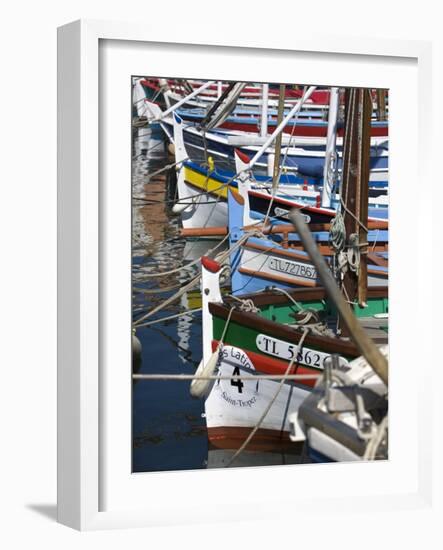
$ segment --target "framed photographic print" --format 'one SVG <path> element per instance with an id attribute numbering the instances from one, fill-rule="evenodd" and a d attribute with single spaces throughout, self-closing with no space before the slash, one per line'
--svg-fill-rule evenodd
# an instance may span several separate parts
<path id="1" fill-rule="evenodd" d="M 424 383 L 430 349 L 422 322 L 424 290 L 417 293 L 429 264 L 427 245 L 417 246 L 427 218 L 418 194 L 415 217 L 403 216 L 410 196 L 416 196 L 417 181 L 426 177 L 429 134 L 425 91 L 430 80 L 429 49 L 426 43 L 298 36 L 293 40 L 251 42 L 242 37 L 191 45 L 181 32 L 168 41 L 138 25 L 84 21 L 59 28 L 59 444 L 59 521 L 80 529 L 290 518 L 294 514 L 345 512 L 357 504 L 361 508 L 427 507 L 432 479 L 425 473 L 430 442 L 421 419 L 426 415 Z M 415 375 L 414 342 L 419 341 L 423 375 Z"/>
<path id="2" fill-rule="evenodd" d="M 318 408 L 324 393 L 316 391 L 315 404 L 307 399 L 322 372 L 336 353 L 340 372 L 352 377 L 352 360 L 361 355 L 360 347 L 353 349 L 343 315 L 337 316 L 323 289 L 319 270 L 289 218 L 292 208 L 300 212 L 326 262 L 366 330 L 380 346 L 387 346 L 388 324 L 388 90 L 342 89 L 335 87 L 311 87 L 295 84 L 219 82 L 133 77 L 132 86 L 136 111 L 133 144 L 133 275 L 133 471 L 141 471 L 286 464 L 310 461 L 362 460 L 382 419 L 387 423 L 387 386 L 372 394 L 367 370 L 359 371 L 377 405 L 358 422 L 355 405 L 330 403 L 328 413 Z M 388 459 L 387 429 L 380 438 L 374 457 Z M 357 382 L 348 379 L 343 390 L 324 389 L 326 393 L 345 392 Z M 360 164 L 350 159 L 354 154 L 369 157 Z M 361 232 L 358 243 L 352 244 L 349 236 Z M 346 425 L 335 415 L 342 406 Z M 208 376 L 209 380 L 194 379 L 195 373 Z M 380 389 L 384 384 L 378 376 L 373 382 Z M 357 189 L 358 182 L 364 182 L 363 192 Z M 189 389 L 183 379 L 192 381 Z"/>

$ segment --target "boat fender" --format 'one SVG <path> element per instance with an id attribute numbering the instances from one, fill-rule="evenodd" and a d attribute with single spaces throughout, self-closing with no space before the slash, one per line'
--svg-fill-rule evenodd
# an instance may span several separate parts
<path id="1" fill-rule="evenodd" d="M 198 377 L 209 377 L 213 375 L 219 363 L 220 355 L 223 346 L 219 344 L 216 349 L 212 354 L 206 364 L 203 364 L 203 359 L 200 363 L 195 374 Z M 213 380 L 204 380 L 195 378 L 191 383 L 190 388 L 190 393 L 192 397 L 200 399 L 207 397 L 211 390 L 215 381 Z"/>
<path id="2" fill-rule="evenodd" d="M 137 336 L 134 334 L 132 336 L 132 352 L 133 370 L 137 371 L 141 364 L 142 356 L 142 346 L 140 341 Z"/>

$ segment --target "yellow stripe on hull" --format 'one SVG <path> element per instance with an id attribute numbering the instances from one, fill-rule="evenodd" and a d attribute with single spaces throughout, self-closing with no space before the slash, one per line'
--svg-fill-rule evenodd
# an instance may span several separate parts
<path id="1" fill-rule="evenodd" d="M 230 186 L 224 184 L 218 180 L 214 179 L 209 175 L 204 175 L 185 165 L 184 168 L 184 176 L 185 182 L 201 190 L 222 198 L 227 199 L 227 192 L 228 186 L 233 191 L 237 191 L 236 187 Z"/>

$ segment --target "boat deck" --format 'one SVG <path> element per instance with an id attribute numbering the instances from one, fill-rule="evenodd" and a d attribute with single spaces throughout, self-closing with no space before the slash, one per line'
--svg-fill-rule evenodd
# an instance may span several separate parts
<path id="1" fill-rule="evenodd" d="M 359 318 L 360 322 L 367 333 L 377 346 L 388 344 L 388 316 L 369 316 Z M 335 332 L 337 328 L 337 319 L 328 319 L 327 325 L 330 330 Z M 344 339 L 349 340 L 349 337 Z"/>
<path id="2" fill-rule="evenodd" d="M 388 334 L 387 330 L 388 324 L 388 317 L 372 317 L 366 317 L 360 318 L 360 321 L 363 326 L 368 334 L 375 343 L 380 346 L 388 343 Z"/>

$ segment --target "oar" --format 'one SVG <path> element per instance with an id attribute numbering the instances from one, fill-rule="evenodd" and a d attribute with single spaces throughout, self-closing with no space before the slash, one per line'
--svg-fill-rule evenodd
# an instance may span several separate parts
<path id="1" fill-rule="evenodd" d="M 334 303 L 341 317 L 357 347 L 376 373 L 388 387 L 388 362 L 365 331 L 354 314 L 339 288 L 330 270 L 319 251 L 308 227 L 299 211 L 293 208 L 288 216 L 294 225 L 299 235 L 305 249 L 316 268 L 321 281 L 331 299 Z"/>

